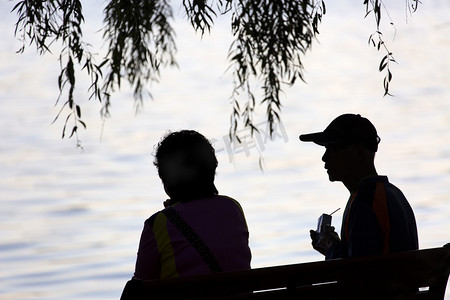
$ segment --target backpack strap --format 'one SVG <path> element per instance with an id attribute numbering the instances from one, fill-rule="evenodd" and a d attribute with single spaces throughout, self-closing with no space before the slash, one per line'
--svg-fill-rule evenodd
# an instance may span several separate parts
<path id="1" fill-rule="evenodd" d="M 222 270 L 218 262 L 211 251 L 205 243 L 194 230 L 176 211 L 172 206 L 167 206 L 162 212 L 182 234 L 190 243 L 197 251 L 213 273 L 222 272 Z"/>

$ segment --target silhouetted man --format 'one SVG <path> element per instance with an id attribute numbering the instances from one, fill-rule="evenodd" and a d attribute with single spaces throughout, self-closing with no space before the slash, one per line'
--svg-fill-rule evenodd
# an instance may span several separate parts
<path id="1" fill-rule="evenodd" d="M 323 132 L 300 135 L 300 141 L 313 142 L 327 148 L 322 158 L 324 162 L 330 181 L 341 181 L 349 191 L 350 195 L 343 216 L 341 230 L 341 240 L 332 226 L 325 227 L 320 235 L 315 230 L 310 231 L 313 246 L 316 250 L 325 255 L 326 259 L 362 256 L 419 249 L 416 223 L 413 211 L 407 200 L 401 191 L 389 182 L 387 177 L 378 175 L 374 164 L 374 160 L 380 139 L 374 126 L 369 120 L 356 114 L 344 114 L 333 120 Z"/>

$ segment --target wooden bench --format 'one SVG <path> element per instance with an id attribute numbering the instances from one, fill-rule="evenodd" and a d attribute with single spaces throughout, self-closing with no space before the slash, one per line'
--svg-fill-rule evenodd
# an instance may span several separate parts
<path id="1" fill-rule="evenodd" d="M 253 269 L 243 271 L 218 273 L 209 275 L 145 281 L 131 280 L 127 283 L 120 300 L 164 299 L 319 299 L 444 299 L 445 292 L 450 270 L 450 243 L 443 247 L 368 257 L 343 259 L 287 265 Z"/>

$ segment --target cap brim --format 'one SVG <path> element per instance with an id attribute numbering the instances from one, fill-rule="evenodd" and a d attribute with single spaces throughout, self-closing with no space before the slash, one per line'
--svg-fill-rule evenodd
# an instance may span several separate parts
<path id="1" fill-rule="evenodd" d="M 313 142 L 316 144 L 323 146 L 328 146 L 328 145 L 337 143 L 341 142 L 341 140 L 332 135 L 327 132 L 316 132 L 318 133 L 304 134 L 299 136 L 299 139 L 304 142 Z"/>

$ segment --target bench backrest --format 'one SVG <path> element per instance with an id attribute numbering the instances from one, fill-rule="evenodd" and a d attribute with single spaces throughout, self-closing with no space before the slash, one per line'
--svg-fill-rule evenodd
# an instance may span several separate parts
<path id="1" fill-rule="evenodd" d="M 143 281 L 132 280 L 128 282 L 120 300 L 161 299 L 314 299 L 425 299 L 443 300 L 450 270 L 450 243 L 443 247 L 377 256 L 343 259 L 261 268 L 235 272 L 227 272 L 208 275 L 159 280 Z"/>

